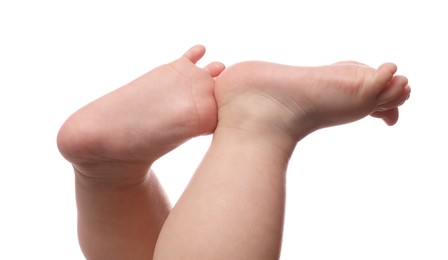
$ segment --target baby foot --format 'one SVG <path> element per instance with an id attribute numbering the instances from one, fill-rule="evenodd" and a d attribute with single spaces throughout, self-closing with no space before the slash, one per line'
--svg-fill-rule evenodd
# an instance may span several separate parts
<path id="1" fill-rule="evenodd" d="M 215 92 L 218 108 L 218 127 L 238 128 L 247 131 L 280 132 L 287 135 L 296 141 L 313 131 L 320 128 L 352 122 L 369 115 L 381 118 L 390 125 L 394 124 L 398 119 L 398 106 L 405 102 L 410 93 L 407 79 L 402 76 L 394 76 L 397 69 L 395 65 L 389 63 L 381 65 L 377 70 L 362 64 L 354 62 L 343 62 L 327 66 L 317 67 L 297 67 L 261 62 L 245 62 L 230 67 L 219 76 L 216 83 Z"/>
<path id="2" fill-rule="evenodd" d="M 201 59 L 205 52 L 205 48 L 201 46 L 195 46 L 186 52 L 181 58 L 153 70 L 124 86 L 108 94 L 89 104 L 72 115 L 62 126 L 58 135 L 58 146 L 61 152 L 69 161 L 78 166 L 84 166 L 104 164 L 140 163 L 146 166 L 150 164 L 159 157 L 191 138 L 200 135 L 210 133 L 215 129 L 217 121 L 217 110 L 213 90 L 215 82 L 213 78 L 217 76 L 224 70 L 224 65 L 216 62 L 210 64 L 202 69 L 195 66 L 196 62 Z"/>

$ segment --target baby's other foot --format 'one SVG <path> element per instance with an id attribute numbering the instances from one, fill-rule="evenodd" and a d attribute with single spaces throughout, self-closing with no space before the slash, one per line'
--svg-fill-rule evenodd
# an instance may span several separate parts
<path id="1" fill-rule="evenodd" d="M 254 131 L 275 132 L 284 134 L 296 141 L 313 131 L 320 128 L 352 122 L 371 114 L 382 118 L 389 124 L 394 124 L 398 118 L 398 107 L 409 97 L 410 91 L 407 80 L 404 76 L 394 76 L 397 68 L 394 64 L 388 63 L 381 65 L 377 70 L 362 64 L 354 62 L 343 62 L 327 66 L 315 67 L 296 67 L 263 62 L 244 62 L 230 67 L 218 77 L 215 90 L 215 94 L 218 106 L 219 121 L 218 126 L 242 129 L 246 131 Z"/>
<path id="2" fill-rule="evenodd" d="M 61 128 L 58 135 L 58 146 L 61 152 L 69 161 L 78 166 L 83 166 L 107 164 L 141 164 L 146 167 L 159 157 L 191 138 L 200 135 L 210 133 L 215 129 L 217 121 L 217 110 L 214 95 L 214 77 L 218 76 L 225 67 L 220 63 L 214 62 L 203 68 L 195 66 L 205 53 L 205 48 L 201 46 L 194 46 L 180 58 L 168 64 L 158 67 L 126 85 L 92 102 L 72 115 Z"/>

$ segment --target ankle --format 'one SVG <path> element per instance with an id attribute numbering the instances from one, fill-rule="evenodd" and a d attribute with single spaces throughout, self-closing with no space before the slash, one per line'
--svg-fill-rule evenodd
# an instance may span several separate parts
<path id="1" fill-rule="evenodd" d="M 214 141 L 218 142 L 222 142 L 228 145 L 235 145 L 243 149 L 251 150 L 257 153 L 265 153 L 266 155 L 271 154 L 276 157 L 283 158 L 283 160 L 288 161 L 294 151 L 297 141 L 289 136 L 290 135 L 281 134 L 271 131 L 261 129 L 254 126 L 249 128 L 249 124 L 239 127 L 225 126 L 221 124 L 216 128 L 214 135 Z"/>
<path id="2" fill-rule="evenodd" d="M 94 163 L 72 164 L 77 182 L 81 183 L 87 187 L 121 188 L 126 188 L 141 184 L 143 182 L 148 178 L 148 174 L 150 170 L 151 165 L 147 164 L 137 163 L 109 162 Z"/>
<path id="3" fill-rule="evenodd" d="M 132 190 L 145 184 L 150 176 L 149 172 L 149 168 L 139 168 L 133 167 L 123 168 L 119 165 L 116 169 L 112 166 L 102 167 L 91 167 L 77 165 L 73 165 L 74 169 L 75 179 L 77 186 L 86 189 L 90 189 L 93 191 L 107 191 L 116 192 Z"/>

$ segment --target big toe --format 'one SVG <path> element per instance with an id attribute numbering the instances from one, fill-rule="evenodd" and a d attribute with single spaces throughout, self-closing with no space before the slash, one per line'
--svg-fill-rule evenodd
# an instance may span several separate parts
<path id="1" fill-rule="evenodd" d="M 205 47 L 201 45 L 196 45 L 192 47 L 182 56 L 188 59 L 193 63 L 196 64 L 204 55 L 206 51 Z"/>
<path id="2" fill-rule="evenodd" d="M 384 105 L 393 101 L 399 99 L 404 96 L 406 98 L 410 91 L 410 89 L 408 85 L 408 80 L 406 77 L 402 76 L 394 76 L 389 82 L 383 90 L 379 93 L 378 98 L 378 102 L 380 106 Z"/>

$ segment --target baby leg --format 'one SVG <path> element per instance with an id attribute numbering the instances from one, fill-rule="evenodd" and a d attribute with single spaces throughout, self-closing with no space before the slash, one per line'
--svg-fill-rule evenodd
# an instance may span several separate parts
<path id="1" fill-rule="evenodd" d="M 61 128 L 58 135 L 58 146 L 61 152 L 74 167 L 78 213 L 78 230 L 80 245 L 87 259 L 151 259 L 159 232 L 171 207 L 156 177 L 149 169 L 156 159 L 193 137 L 211 132 L 215 129 L 217 121 L 216 104 L 213 94 L 214 78 L 225 68 L 219 63 L 212 63 L 203 69 L 196 67 L 195 63 L 204 55 L 205 49 L 201 46 L 195 46 L 177 60 L 157 68 L 137 79 L 89 104 L 72 115 Z"/>
<path id="2" fill-rule="evenodd" d="M 277 259 L 280 254 L 285 202 L 285 176 L 289 159 L 298 141 L 305 136 L 315 130 L 326 126 L 348 123 L 378 111 L 389 111 L 397 108 L 409 95 L 409 89 L 406 78 L 394 75 L 396 68 L 391 64 L 384 65 L 377 70 L 358 64 L 341 64 L 316 68 L 295 67 L 259 62 L 249 62 L 236 65 L 223 72 L 217 79 L 215 91 L 218 107 L 218 123 L 210 149 L 178 203 L 173 209 L 161 231 L 154 256 L 155 259 Z M 395 121 L 394 117 L 386 120 Z"/>

